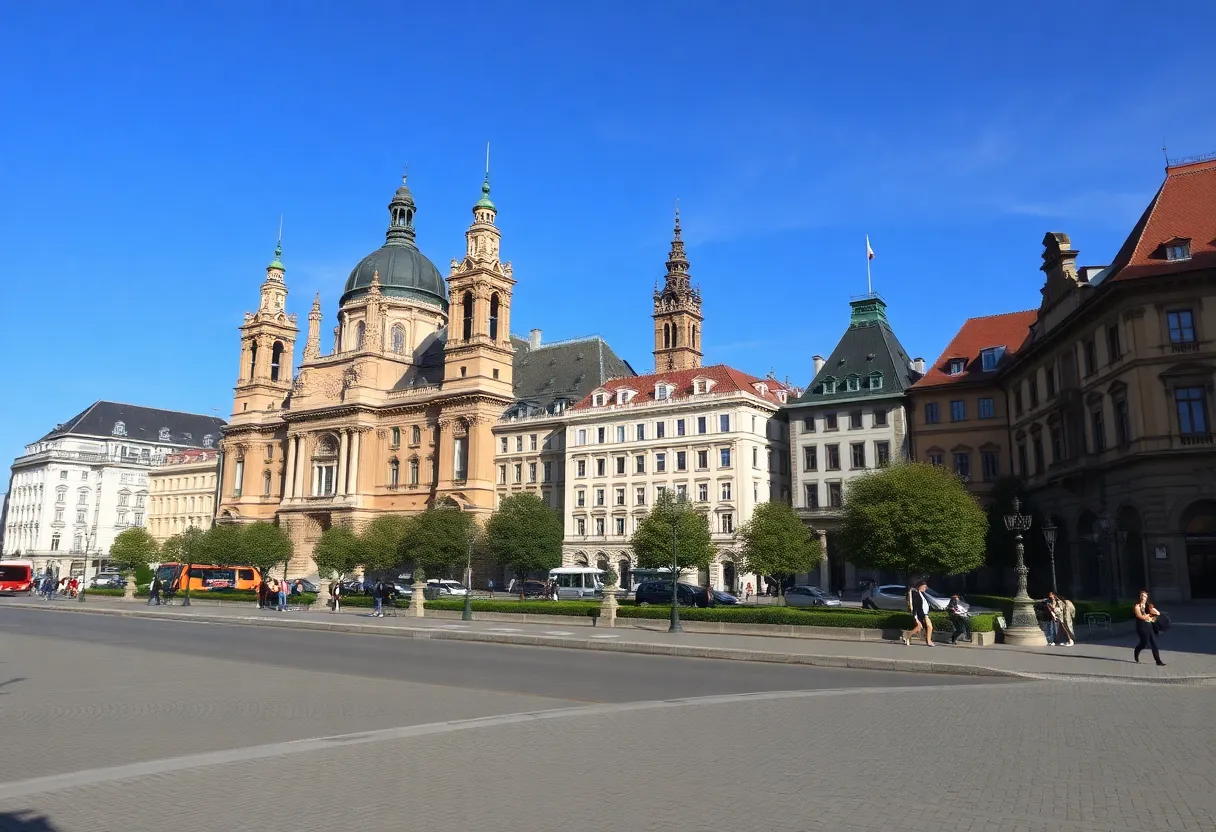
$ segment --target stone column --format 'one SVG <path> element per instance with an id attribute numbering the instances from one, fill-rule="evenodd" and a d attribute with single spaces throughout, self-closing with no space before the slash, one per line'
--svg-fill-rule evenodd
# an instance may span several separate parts
<path id="1" fill-rule="evenodd" d="M 293 488 L 294 493 L 297 498 L 306 497 L 304 484 L 305 482 L 306 456 L 306 441 L 304 436 L 297 436 L 297 462 L 295 468 L 295 485 Z"/>
<path id="2" fill-rule="evenodd" d="M 616 598 L 617 586 L 617 580 L 611 580 L 610 583 L 606 581 L 603 591 L 603 598 L 600 608 L 600 623 L 609 628 L 614 628 L 617 615 L 618 603 Z M 609 567 L 613 567 L 610 562 Z"/>
<path id="3" fill-rule="evenodd" d="M 288 438 L 286 466 L 284 481 L 284 488 L 283 499 L 286 500 L 292 499 L 295 495 L 295 474 L 296 458 L 298 450 L 298 437 L 292 436 Z"/>
<path id="4" fill-rule="evenodd" d="M 361 431 L 358 427 L 351 431 L 349 476 L 350 486 L 347 493 L 354 495 L 358 492 L 357 482 L 359 469 L 359 460 L 361 440 Z"/>
<path id="5" fill-rule="evenodd" d="M 347 492 L 346 482 L 347 470 L 347 457 L 349 448 L 350 436 L 349 431 L 343 429 L 340 433 L 340 440 L 337 467 L 337 473 L 336 494 L 343 497 Z"/>
<path id="6" fill-rule="evenodd" d="M 826 592 L 830 592 L 830 565 L 828 555 L 828 549 L 827 534 L 826 530 L 819 530 L 815 532 L 821 547 L 820 566 L 820 577 L 821 589 Z"/>
<path id="7" fill-rule="evenodd" d="M 426 583 L 422 580 L 416 577 L 415 581 L 412 587 L 412 593 L 409 606 L 409 612 L 412 617 L 425 617 L 424 592 L 426 588 Z"/>

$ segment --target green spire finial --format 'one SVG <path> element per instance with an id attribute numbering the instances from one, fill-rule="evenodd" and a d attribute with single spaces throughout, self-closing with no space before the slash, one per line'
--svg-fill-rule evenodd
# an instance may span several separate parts
<path id="1" fill-rule="evenodd" d="M 474 206 L 475 213 L 479 209 L 487 209 L 492 211 L 496 211 L 496 207 L 490 198 L 490 174 L 489 170 L 490 152 L 490 146 L 487 141 L 486 160 L 486 167 L 485 178 L 481 187 L 482 196 Z"/>
<path id="2" fill-rule="evenodd" d="M 282 248 L 281 244 L 282 238 L 282 231 L 283 217 L 281 213 L 280 219 L 277 242 L 274 254 L 274 260 L 268 265 L 267 269 L 272 269 L 285 270 L 283 263 L 281 262 Z"/>

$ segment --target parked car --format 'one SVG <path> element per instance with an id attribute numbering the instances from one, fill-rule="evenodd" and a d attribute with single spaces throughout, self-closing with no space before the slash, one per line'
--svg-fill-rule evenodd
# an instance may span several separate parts
<path id="1" fill-rule="evenodd" d="M 468 594 L 468 590 L 464 585 L 457 581 L 448 579 L 427 579 L 427 585 L 433 588 L 437 585 L 441 595 L 463 596 Z"/>
<path id="2" fill-rule="evenodd" d="M 655 604 L 670 605 L 672 594 L 670 581 L 647 581 L 638 585 L 635 591 L 635 601 L 638 605 Z M 677 597 L 679 605 L 704 607 L 709 605 L 705 588 L 685 583 L 677 583 Z"/>
<path id="3" fill-rule="evenodd" d="M 785 594 L 786 605 L 794 607 L 817 607 L 821 606 L 840 607 L 842 602 L 834 596 L 815 586 L 803 585 L 796 585 L 786 589 Z"/>
<path id="4" fill-rule="evenodd" d="M 513 594 L 522 594 L 526 598 L 536 597 L 537 598 L 544 597 L 546 590 L 546 586 L 545 582 L 537 580 L 526 580 L 521 583 L 517 582 L 513 589 Z"/>
<path id="5" fill-rule="evenodd" d="M 725 591 L 713 590 L 713 595 L 716 603 L 725 605 L 738 604 L 740 600 L 734 595 Z"/>
<path id="6" fill-rule="evenodd" d="M 895 610 L 903 611 L 907 609 L 907 599 L 908 589 L 905 585 L 895 584 L 872 587 L 862 594 L 861 601 L 863 608 L 872 609 Z M 930 589 L 926 589 L 926 595 L 933 610 L 944 611 L 948 606 L 949 598 L 936 593 Z"/>
<path id="7" fill-rule="evenodd" d="M 113 572 L 102 572 L 89 581 L 89 588 L 121 588 L 125 587 L 125 579 L 119 573 Z"/>

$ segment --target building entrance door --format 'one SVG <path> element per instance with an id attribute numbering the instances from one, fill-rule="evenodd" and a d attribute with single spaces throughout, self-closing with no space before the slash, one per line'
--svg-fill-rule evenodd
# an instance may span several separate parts
<path id="1" fill-rule="evenodd" d="M 1190 583 L 1191 597 L 1197 599 L 1209 599 L 1216 598 L 1216 535 L 1195 535 L 1187 534 L 1186 539 L 1186 546 Z"/>

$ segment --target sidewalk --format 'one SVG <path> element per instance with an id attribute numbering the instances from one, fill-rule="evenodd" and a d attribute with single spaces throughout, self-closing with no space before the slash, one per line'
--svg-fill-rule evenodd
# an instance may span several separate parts
<path id="1" fill-rule="evenodd" d="M 588 627 L 583 619 L 572 619 L 570 625 L 480 621 L 467 622 L 430 615 L 421 619 L 406 616 L 373 618 L 364 611 L 275 612 L 258 609 L 251 604 L 196 603 L 190 607 L 148 607 L 145 603 L 93 597 L 82 604 L 65 601 L 46 602 L 35 599 L 4 599 L 0 606 L 84 614 L 104 614 L 237 625 L 278 626 L 418 638 L 442 639 L 709 658 L 920 672 L 1058 680 L 1079 679 L 1137 683 L 1216 684 L 1216 625 L 1201 616 L 1192 623 L 1175 616 L 1176 625 L 1160 640 L 1167 667 L 1157 667 L 1146 652 L 1140 665 L 1131 661 L 1135 636 L 1069 647 L 1016 648 L 1000 645 L 982 648 L 916 645 L 758 636 L 666 632 L 666 621 L 653 621 L 653 629 L 615 629 Z"/>

